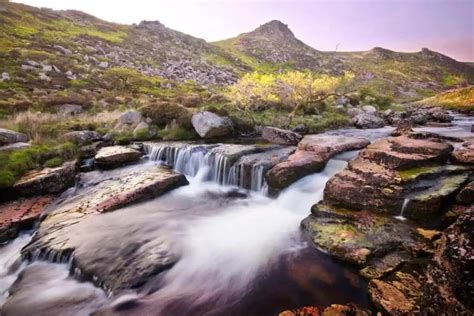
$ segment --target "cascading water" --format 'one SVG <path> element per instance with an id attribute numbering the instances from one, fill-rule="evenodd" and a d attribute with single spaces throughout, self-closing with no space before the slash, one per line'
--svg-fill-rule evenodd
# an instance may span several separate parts
<path id="1" fill-rule="evenodd" d="M 232 164 L 226 156 L 219 151 L 218 145 L 198 145 L 178 143 L 167 143 L 157 144 L 149 143 L 145 145 L 145 149 L 151 161 L 161 161 L 175 170 L 187 176 L 193 177 L 200 173 L 203 180 L 212 181 L 222 185 L 229 185 L 242 187 L 254 191 L 265 192 L 267 188 L 264 178 L 265 166 L 256 164 L 251 167 L 250 176 L 250 185 L 244 185 L 245 180 L 244 169 L 248 167 L 245 164 L 237 162 Z"/>
<path id="2" fill-rule="evenodd" d="M 400 213 L 400 215 L 394 217 L 396 218 L 403 221 L 404 220 L 406 220 L 406 217 L 404 217 L 404 213 L 406 208 L 410 201 L 410 199 L 409 198 L 405 198 L 402 205 Z"/>

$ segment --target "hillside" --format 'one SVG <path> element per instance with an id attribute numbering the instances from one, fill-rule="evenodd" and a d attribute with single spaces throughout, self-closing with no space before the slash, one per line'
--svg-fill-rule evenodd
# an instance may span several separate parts
<path id="1" fill-rule="evenodd" d="M 462 111 L 474 111 L 474 86 L 468 86 L 470 87 L 449 90 L 438 94 L 434 96 L 419 101 L 415 103 L 421 105 L 434 106 L 438 106 L 450 109 L 456 109 Z"/>
<path id="2" fill-rule="evenodd" d="M 381 92 L 401 100 L 409 100 L 419 98 L 449 88 L 462 86 L 474 83 L 474 69 L 465 64 L 443 55 L 425 48 L 416 53 L 400 53 L 377 47 L 365 52 L 322 52 L 308 46 L 296 38 L 287 25 L 277 21 L 271 21 L 248 33 L 244 33 L 234 38 L 216 42 L 216 45 L 239 57 L 244 62 L 258 70 L 264 70 L 276 65 L 280 68 L 308 69 L 319 72 L 333 74 L 340 74 L 346 71 L 354 72 L 359 85 L 369 85 Z"/>

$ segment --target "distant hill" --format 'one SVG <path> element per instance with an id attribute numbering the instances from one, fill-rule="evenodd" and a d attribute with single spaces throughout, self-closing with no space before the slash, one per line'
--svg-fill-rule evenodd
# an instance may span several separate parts
<path id="1" fill-rule="evenodd" d="M 110 69 L 125 68 L 152 79 L 160 85 L 140 90 L 158 95 L 169 94 L 166 90 L 181 84 L 194 84 L 208 89 L 213 86 L 220 87 L 234 83 L 244 74 L 253 71 L 272 72 L 287 69 L 297 69 L 332 74 L 340 74 L 346 71 L 354 72 L 358 85 L 368 85 L 381 92 L 400 100 L 416 100 L 445 90 L 474 84 L 474 68 L 436 52 L 425 49 L 417 53 L 401 53 L 379 48 L 364 52 L 323 52 L 315 49 L 298 40 L 288 26 L 279 21 L 271 21 L 250 32 L 244 33 L 234 38 L 212 43 L 182 33 L 168 28 L 156 21 L 144 21 L 136 25 L 124 25 L 107 22 L 78 11 L 57 11 L 11 3 L 1 3 L 0 11 L 0 87 L 4 88 L 2 99 L 16 98 L 19 92 L 28 95 L 33 89 L 44 88 L 52 91 L 109 88 L 117 83 L 111 79 Z M 123 83 L 128 79 L 119 78 Z"/>

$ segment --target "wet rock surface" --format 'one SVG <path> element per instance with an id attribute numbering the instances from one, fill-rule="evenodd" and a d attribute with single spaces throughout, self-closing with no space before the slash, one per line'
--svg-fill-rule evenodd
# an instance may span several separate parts
<path id="1" fill-rule="evenodd" d="M 101 168 L 112 168 L 124 164 L 138 161 L 142 156 L 141 152 L 134 149 L 122 146 L 110 146 L 106 147 L 100 148 L 94 158 L 94 163 Z"/>
<path id="2" fill-rule="evenodd" d="M 270 188 L 274 192 L 278 192 L 297 180 L 312 173 L 320 171 L 324 168 L 328 160 L 335 155 L 347 151 L 360 149 L 365 147 L 371 143 L 363 138 L 341 136 L 339 135 L 307 135 L 299 142 L 297 151 L 293 154 L 289 156 L 287 160 L 276 165 L 266 174 L 266 180 Z"/>
<path id="3" fill-rule="evenodd" d="M 26 199 L 22 199 L 0 204 L 0 243 L 2 243 L 17 236 L 20 230 L 31 228 L 33 225 L 39 218 L 42 213 L 52 202 L 54 198 L 51 196 L 43 196 L 39 197 L 34 197 Z"/>
<path id="4" fill-rule="evenodd" d="M 66 261 L 73 257 L 73 265 L 87 278 L 111 292 L 126 288 L 132 288 L 141 284 L 149 277 L 170 266 L 177 260 L 176 254 L 170 249 L 170 245 L 162 238 L 156 238 L 147 241 L 134 239 L 133 229 L 124 242 L 117 242 L 117 238 L 122 238 L 123 229 L 131 223 L 123 222 L 117 226 L 110 226 L 106 229 L 99 228 L 107 222 L 107 216 L 102 214 L 135 202 L 158 196 L 174 188 L 187 184 L 185 177 L 165 168 L 150 164 L 143 164 L 101 173 L 93 172 L 82 175 L 77 191 L 52 208 L 40 225 L 37 233 L 32 241 L 23 251 L 24 256 L 30 258 L 38 257 L 54 261 Z"/>
<path id="5" fill-rule="evenodd" d="M 63 191 L 74 184 L 77 167 L 76 169 L 77 161 L 69 161 L 58 167 L 54 168 L 47 168 L 37 171 L 33 171 L 26 174 L 15 183 L 11 190 L 16 196 L 29 196 L 45 194 L 58 193 Z"/>
<path id="6" fill-rule="evenodd" d="M 313 206 L 311 215 L 302 221 L 302 227 L 316 246 L 322 250 L 339 259 L 356 265 L 363 268 L 371 264 L 370 259 L 381 254 L 386 255 L 392 252 L 404 251 L 408 253 L 416 253 L 420 247 L 419 242 L 411 226 L 405 223 L 401 223 L 392 217 L 365 211 L 356 212 L 344 209 L 337 208 L 322 204 L 317 204 Z"/>

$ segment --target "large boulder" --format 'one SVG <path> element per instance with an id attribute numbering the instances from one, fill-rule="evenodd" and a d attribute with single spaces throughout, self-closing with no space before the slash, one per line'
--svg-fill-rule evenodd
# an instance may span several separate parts
<path id="1" fill-rule="evenodd" d="M 31 228 L 38 219 L 47 206 L 50 205 L 53 200 L 53 196 L 41 196 L 39 197 L 35 197 L 8 202 L 0 205 L 0 244 L 17 236 L 20 230 Z"/>
<path id="2" fill-rule="evenodd" d="M 69 161 L 56 168 L 46 168 L 29 172 L 23 176 L 13 185 L 12 190 L 16 196 L 29 196 L 45 194 L 53 194 L 62 192 L 67 188 L 74 185 L 77 168 L 76 169 L 77 161 Z"/>
<path id="3" fill-rule="evenodd" d="M 142 156 L 141 152 L 134 149 L 123 146 L 108 146 L 100 149 L 97 153 L 94 158 L 94 163 L 98 166 L 102 168 L 108 168 L 115 167 L 122 164 L 134 162 L 138 161 Z"/>
<path id="4" fill-rule="evenodd" d="M 27 142 L 28 138 L 26 134 L 21 133 L 6 129 L 2 128 L 0 128 L 0 146 L 2 146 L 20 142 Z"/>
<path id="5" fill-rule="evenodd" d="M 384 120 L 372 114 L 364 113 L 356 116 L 352 118 L 351 122 L 358 128 L 365 129 L 376 128 L 380 128 L 384 126 L 385 124 Z"/>
<path id="6" fill-rule="evenodd" d="M 72 269 L 78 269 L 83 277 L 114 293 L 124 289 L 136 288 L 177 261 L 178 257 L 165 238 L 169 237 L 158 233 L 157 229 L 161 224 L 159 212 L 145 212 L 138 216 L 136 211 L 125 213 L 111 212 L 130 204 L 159 196 L 175 188 L 188 184 L 186 177 L 169 169 L 153 164 L 142 164 L 106 171 L 95 171 L 81 175 L 75 192 L 66 196 L 62 201 L 49 211 L 47 216 L 41 222 L 33 239 L 21 252 L 25 258 L 38 257 L 48 260 L 67 262 L 72 258 Z M 146 235 L 147 229 L 155 233 Z"/>
<path id="7" fill-rule="evenodd" d="M 291 131 L 273 127 L 264 127 L 262 133 L 262 137 L 266 140 L 272 143 L 283 145 L 296 145 L 303 138 L 300 134 Z"/>
<path id="8" fill-rule="evenodd" d="M 118 120 L 120 124 L 123 124 L 135 126 L 140 123 L 142 119 L 142 115 L 140 112 L 136 111 L 127 111 L 122 113 Z"/>
<path id="9" fill-rule="evenodd" d="M 81 145 L 84 144 L 92 143 L 93 142 L 102 140 L 102 137 L 98 132 L 94 131 L 84 130 L 82 131 L 72 131 L 65 134 L 63 136 L 64 139 Z"/>
<path id="10" fill-rule="evenodd" d="M 206 111 L 205 111 L 194 114 L 192 117 L 192 124 L 194 128 L 201 138 L 211 138 L 224 137 L 232 135 L 233 131 L 233 124 L 229 117 L 221 117 L 216 114 Z"/>
<path id="11" fill-rule="evenodd" d="M 372 114 L 375 115 L 377 112 L 377 108 L 371 105 L 366 105 L 362 106 L 363 113 L 364 112 L 368 114 Z"/>

